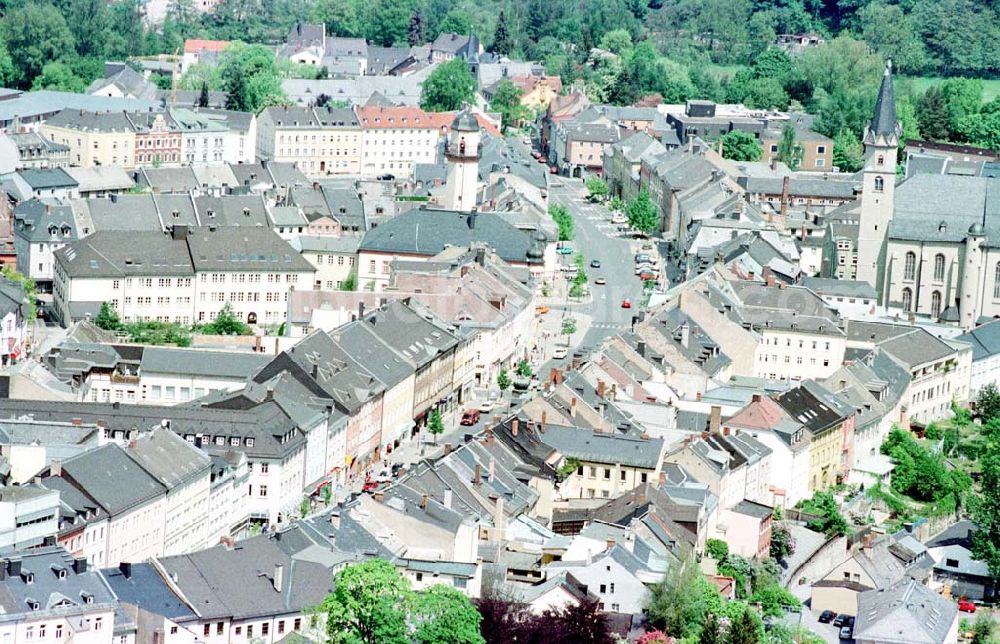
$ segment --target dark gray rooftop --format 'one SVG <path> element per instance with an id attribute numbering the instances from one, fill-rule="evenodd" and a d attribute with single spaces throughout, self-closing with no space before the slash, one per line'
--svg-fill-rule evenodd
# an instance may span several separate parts
<path id="1" fill-rule="evenodd" d="M 123 449 L 116 444 L 111 443 L 71 458 L 61 464 L 62 476 L 69 479 L 88 496 L 95 500 L 112 518 L 135 509 L 165 494 L 166 488 L 128 456 Z"/>

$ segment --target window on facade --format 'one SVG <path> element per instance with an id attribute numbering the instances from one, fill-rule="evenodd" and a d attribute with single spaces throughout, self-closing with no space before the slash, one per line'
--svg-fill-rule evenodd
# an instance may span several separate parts
<path id="1" fill-rule="evenodd" d="M 914 280 L 915 276 L 916 255 L 912 251 L 906 253 L 904 263 L 904 280 Z"/>
<path id="2" fill-rule="evenodd" d="M 875 177 L 874 184 L 874 190 L 877 192 L 882 192 L 884 189 L 884 178 L 880 177 Z"/>
<path id="3" fill-rule="evenodd" d="M 912 305 L 912 290 L 908 287 L 903 289 L 902 294 L 902 302 L 903 310 L 907 312 L 911 311 Z"/>
<path id="4" fill-rule="evenodd" d="M 939 291 L 935 291 L 932 293 L 931 304 L 931 312 L 932 318 L 938 318 L 941 312 L 941 294 Z"/>
<path id="5" fill-rule="evenodd" d="M 935 256 L 934 271 L 934 279 L 937 281 L 943 281 L 944 277 L 945 263 L 945 259 L 943 254 L 938 254 Z"/>
<path id="6" fill-rule="evenodd" d="M 994 286 L 994 291 L 993 295 L 994 299 L 1000 299 L 1000 262 L 998 262 L 995 267 Z"/>

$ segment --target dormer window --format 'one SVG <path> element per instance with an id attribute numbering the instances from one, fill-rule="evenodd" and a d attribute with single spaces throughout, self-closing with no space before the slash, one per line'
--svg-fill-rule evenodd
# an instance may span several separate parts
<path id="1" fill-rule="evenodd" d="M 81 591 L 81 596 L 85 604 L 94 604 L 94 596 L 90 593 L 85 591 Z"/>
<path id="2" fill-rule="evenodd" d="M 34 584 L 34 573 L 26 571 L 23 574 L 24 582 L 27 584 Z"/>
<path id="3" fill-rule="evenodd" d="M 29 598 L 26 601 L 28 608 L 32 611 L 37 611 L 40 607 L 40 603 L 36 600 Z"/>
<path id="4" fill-rule="evenodd" d="M 245 443 L 247 447 L 253 447 L 255 443 L 255 442 L 254 438 L 250 437 L 245 438 Z"/>

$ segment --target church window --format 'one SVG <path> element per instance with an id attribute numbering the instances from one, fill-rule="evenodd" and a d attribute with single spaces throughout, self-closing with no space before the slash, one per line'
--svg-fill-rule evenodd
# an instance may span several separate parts
<path id="1" fill-rule="evenodd" d="M 879 155 L 877 159 L 877 164 L 880 166 L 884 165 L 884 157 L 883 155 Z"/>
<path id="2" fill-rule="evenodd" d="M 994 299 L 1000 299 L 1000 262 L 998 262 L 995 269 L 994 290 L 993 295 Z"/>
<path id="3" fill-rule="evenodd" d="M 912 291 L 909 287 L 902 289 L 902 305 L 903 309 L 907 312 L 911 311 L 912 307 Z"/>
<path id="4" fill-rule="evenodd" d="M 874 182 L 874 190 L 877 192 L 882 192 L 884 189 L 884 178 L 880 177 L 875 177 Z"/>
<path id="5" fill-rule="evenodd" d="M 943 281 L 944 277 L 945 263 L 945 259 L 943 254 L 938 254 L 935 256 L 934 271 L 934 279 L 937 281 Z"/>
<path id="6" fill-rule="evenodd" d="M 932 292 L 931 303 L 931 315 L 933 319 L 937 319 L 940 315 L 941 311 L 941 302 L 942 300 L 940 291 L 936 290 Z"/>
<path id="7" fill-rule="evenodd" d="M 906 253 L 904 267 L 904 280 L 915 280 L 915 271 L 916 257 L 915 253 L 911 251 Z"/>

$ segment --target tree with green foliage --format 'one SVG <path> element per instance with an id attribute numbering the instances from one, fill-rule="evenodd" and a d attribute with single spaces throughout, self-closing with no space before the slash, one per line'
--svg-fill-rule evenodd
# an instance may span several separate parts
<path id="1" fill-rule="evenodd" d="M 411 16 L 408 24 L 407 37 L 408 43 L 412 46 L 419 46 L 424 44 L 426 40 L 425 29 L 425 22 L 423 14 L 418 8 Z"/>
<path id="2" fill-rule="evenodd" d="M 529 378 L 533 376 L 533 372 L 530 363 L 526 360 L 521 360 L 518 364 L 516 370 L 516 374 L 524 378 Z"/>
<path id="3" fill-rule="evenodd" d="M 771 558 L 781 563 L 787 557 L 795 552 L 795 540 L 791 533 L 785 525 L 781 524 L 777 524 L 772 526 L 770 552 Z"/>
<path id="4" fill-rule="evenodd" d="M 434 437 L 435 445 L 437 442 L 438 435 L 444 432 L 445 428 L 442 415 L 439 409 L 436 406 L 430 413 L 427 426 L 428 430 Z"/>
<path id="5" fill-rule="evenodd" d="M 220 56 L 219 71 L 222 90 L 228 92 L 227 108 L 240 111 L 257 112 L 268 106 L 279 104 L 285 100 L 273 51 L 262 45 L 248 45 L 236 41 Z"/>
<path id="6" fill-rule="evenodd" d="M 987 423 L 995 419 L 1000 418 L 1000 391 L 995 383 L 990 382 L 980 389 L 976 398 L 976 410 L 983 422 Z"/>
<path id="7" fill-rule="evenodd" d="M 697 638 L 703 625 L 707 625 L 712 615 L 718 614 L 722 606 L 722 599 L 716 587 L 705 579 L 697 563 L 692 556 L 684 556 L 676 562 L 671 562 L 662 580 L 651 587 L 646 602 L 647 613 L 650 624 L 676 638 Z"/>
<path id="8" fill-rule="evenodd" d="M 743 606 L 739 614 L 735 619 L 731 619 L 727 632 L 727 639 L 730 644 L 757 644 L 764 640 L 764 632 L 763 625 L 760 619 L 751 608 Z"/>
<path id="9" fill-rule="evenodd" d="M 341 282 L 339 289 L 343 291 L 351 292 L 357 290 L 357 274 L 356 269 L 351 269 L 346 279 Z"/>
<path id="10" fill-rule="evenodd" d="M 718 574 L 729 577 L 732 577 L 735 581 L 737 598 L 744 599 L 750 595 L 753 569 L 750 561 L 746 558 L 730 553 L 719 561 L 717 567 Z"/>
<path id="11" fill-rule="evenodd" d="M 850 130 L 843 130 L 834 137 L 833 156 L 833 164 L 842 172 L 846 172 L 851 173 L 859 171 L 863 166 L 864 160 L 864 148 L 860 140 Z"/>
<path id="12" fill-rule="evenodd" d="M 100 309 L 97 315 L 94 319 L 94 323 L 98 328 L 109 331 L 116 331 L 122 328 L 122 322 L 117 310 L 112 307 L 110 303 L 105 301 L 101 305 Z"/>
<path id="13" fill-rule="evenodd" d="M 893 428 L 880 448 L 881 453 L 890 456 L 895 463 L 890 482 L 893 490 L 919 501 L 936 502 L 950 496 L 958 507 L 964 494 L 971 486 L 971 479 L 963 471 L 946 467 L 941 454 L 933 452 L 916 440 L 911 433 L 898 428 Z"/>
<path id="14" fill-rule="evenodd" d="M 501 56 L 509 56 L 513 50 L 514 44 L 508 29 L 507 20 L 505 12 L 502 9 L 499 13 L 498 19 L 491 47 L 491 51 Z"/>
<path id="15" fill-rule="evenodd" d="M 925 438 L 931 441 L 937 441 L 943 439 L 944 432 L 938 424 L 931 422 L 926 427 L 924 433 Z"/>
<path id="16" fill-rule="evenodd" d="M 46 64 L 68 57 L 72 57 L 75 47 L 73 36 L 63 16 L 57 8 L 50 4 L 28 2 L 7 10 L 0 25 L 0 35 L 10 55 L 12 66 L 12 84 L 20 88 L 28 88 Z"/>
<path id="17" fill-rule="evenodd" d="M 589 177 L 586 181 L 586 187 L 588 191 L 588 197 L 593 201 L 597 201 L 602 200 L 608 196 L 609 190 L 607 183 L 599 176 L 595 174 Z"/>
<path id="18" fill-rule="evenodd" d="M 420 104 L 422 109 L 433 112 L 458 110 L 473 101 L 476 87 L 476 83 L 465 60 L 460 57 L 440 64 L 423 82 Z"/>
<path id="19" fill-rule="evenodd" d="M 573 220 L 571 215 L 566 207 L 560 204 L 553 204 L 549 206 L 549 214 L 557 225 L 558 233 L 558 241 L 562 242 L 573 240 Z"/>
<path id="20" fill-rule="evenodd" d="M 803 511 L 818 518 L 807 522 L 807 527 L 811 530 L 824 533 L 829 536 L 846 535 L 849 529 L 847 521 L 841 514 L 835 498 L 830 492 L 821 491 L 815 493 L 813 497 L 799 502 L 798 507 Z"/>
<path id="21" fill-rule="evenodd" d="M 967 142 L 977 146 L 993 149 L 1000 149 L 1000 112 L 981 112 L 964 117 L 959 121 L 957 130 L 953 135 L 953 140 Z"/>
<path id="22" fill-rule="evenodd" d="M 322 496 L 324 505 L 328 506 L 331 504 L 333 497 L 333 489 L 332 484 L 327 483 L 322 489 Z"/>
<path id="23" fill-rule="evenodd" d="M 655 231 L 659 226 L 659 219 L 656 208 L 651 199 L 647 190 L 642 189 L 637 196 L 627 207 L 626 212 L 630 226 L 634 229 L 649 233 Z"/>
<path id="24" fill-rule="evenodd" d="M 508 388 L 509 389 L 512 383 L 510 375 L 505 367 L 501 367 L 498 373 L 497 380 L 497 385 L 501 392 L 505 392 Z"/>
<path id="25" fill-rule="evenodd" d="M 334 577 L 333 590 L 323 601 L 320 608 L 326 615 L 326 634 L 329 642 L 339 644 L 410 644 L 407 622 L 407 612 L 411 595 L 409 582 L 396 571 L 392 564 L 380 559 L 372 559 L 361 563 L 349 565 L 341 569 Z"/>
<path id="26" fill-rule="evenodd" d="M 212 321 L 205 325 L 202 329 L 204 333 L 212 335 L 248 335 L 251 331 L 250 327 L 241 321 L 235 314 L 230 303 L 227 302 Z"/>
<path id="27" fill-rule="evenodd" d="M 307 496 L 303 496 L 303 497 L 300 503 L 299 512 L 300 517 L 305 517 L 309 515 L 311 508 L 311 499 Z"/>
<path id="28" fill-rule="evenodd" d="M 973 623 L 971 630 L 972 635 L 971 644 L 997 644 L 999 640 L 993 635 L 997 630 L 997 626 L 990 614 L 985 611 L 980 611 Z"/>
<path id="29" fill-rule="evenodd" d="M 939 86 L 933 85 L 924 92 L 918 101 L 916 110 L 919 130 L 922 138 L 933 141 L 947 141 L 950 133 L 949 125 L 950 115 L 947 102 Z"/>
<path id="30" fill-rule="evenodd" d="M 706 554 L 717 561 L 721 561 L 727 557 L 729 553 L 729 549 L 728 544 L 724 540 L 711 538 L 707 540 L 705 546 L 705 550 Z"/>
<path id="31" fill-rule="evenodd" d="M 722 154 L 724 158 L 736 161 L 744 161 L 751 162 L 760 160 L 762 156 L 762 148 L 760 143 L 754 135 L 748 132 L 740 130 L 734 130 L 724 134 L 720 137 L 720 141 L 722 148 Z"/>
<path id="32" fill-rule="evenodd" d="M 566 336 L 568 345 L 571 337 L 577 330 L 577 324 L 575 318 L 571 317 L 567 317 L 562 320 L 560 333 Z"/>
<path id="33" fill-rule="evenodd" d="M 927 64 L 927 55 L 923 42 L 916 36 L 914 26 L 911 19 L 900 6 L 877 0 L 862 7 L 858 14 L 858 19 L 862 26 L 861 34 L 863 39 L 876 52 L 886 59 L 891 59 L 894 67 L 901 72 L 913 73 L 921 71 Z"/>
<path id="34" fill-rule="evenodd" d="M 959 140 L 961 136 L 961 124 L 962 120 L 979 112 L 982 105 L 983 91 L 983 84 L 981 79 L 956 77 L 944 80 L 941 85 L 941 93 L 948 110 L 948 120 L 949 136 L 951 140 Z"/>
<path id="35" fill-rule="evenodd" d="M 435 584 L 414 596 L 410 604 L 409 619 L 413 625 L 413 640 L 419 644 L 484 644 L 485 640 L 480 633 L 480 623 L 482 618 L 467 596 L 454 588 L 441 584 Z"/>
<path id="36" fill-rule="evenodd" d="M 983 427 L 982 433 L 984 439 L 978 462 L 980 473 L 978 484 L 979 491 L 973 495 L 969 505 L 969 513 L 979 528 L 972 537 L 972 550 L 975 558 L 985 562 L 994 578 L 1000 579 L 1000 418 L 994 418 Z"/>
<path id="37" fill-rule="evenodd" d="M 599 44 L 600 48 L 620 56 L 625 56 L 631 51 L 633 44 L 632 36 L 627 29 L 619 28 L 607 32 L 603 35 Z"/>
<path id="38" fill-rule="evenodd" d="M 198 101 L 197 105 L 201 108 L 205 108 L 209 107 L 210 101 L 210 96 L 207 81 L 202 81 L 201 89 L 200 89 Z"/>
<path id="39" fill-rule="evenodd" d="M 748 599 L 749 603 L 760 605 L 762 611 L 765 616 L 778 617 L 786 613 L 788 609 L 793 609 L 801 607 L 801 602 L 785 588 L 778 584 L 773 584 L 766 587 L 754 591 Z"/>
<path id="40" fill-rule="evenodd" d="M 505 131 L 510 127 L 519 125 L 526 117 L 527 111 L 521 102 L 523 91 L 509 80 L 502 80 L 498 86 L 491 103 L 491 109 L 501 114 L 502 126 Z"/>
<path id="41" fill-rule="evenodd" d="M 802 161 L 803 153 L 803 148 L 797 141 L 795 129 L 793 125 L 786 123 L 782 129 L 782 136 L 779 142 L 777 156 L 778 160 L 784 163 L 793 171 L 797 170 Z"/>
<path id="42" fill-rule="evenodd" d="M 86 87 L 82 80 L 75 75 L 69 65 L 56 61 L 46 63 L 39 75 L 35 77 L 31 87 L 33 91 L 46 89 L 51 90 L 80 93 L 84 92 Z"/>
<path id="43" fill-rule="evenodd" d="M 714 613 L 710 613 L 707 617 L 701 631 L 698 636 L 698 644 L 726 644 L 726 640 L 720 626 L 718 618 Z"/>

